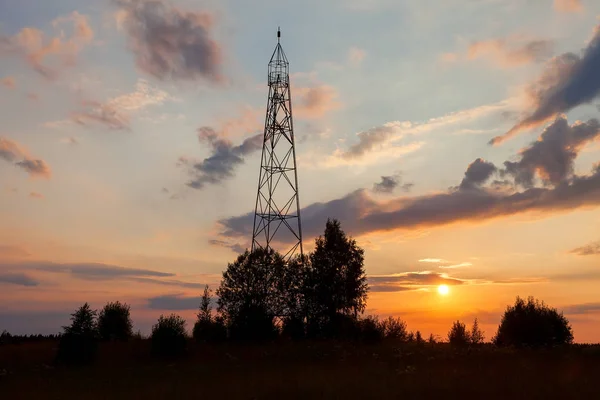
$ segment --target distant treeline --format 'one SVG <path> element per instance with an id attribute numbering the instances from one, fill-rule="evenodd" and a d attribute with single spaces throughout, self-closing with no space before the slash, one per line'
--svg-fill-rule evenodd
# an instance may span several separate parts
<path id="1" fill-rule="evenodd" d="M 337 220 L 327 220 L 324 234 L 316 239 L 314 251 L 305 256 L 296 256 L 288 261 L 272 250 L 259 249 L 253 252 L 246 251 L 229 264 L 217 291 L 217 309 L 212 310 L 212 291 L 206 286 L 190 338 L 200 343 L 215 343 L 229 341 L 256 343 L 281 339 L 294 340 L 320 339 L 357 341 L 371 343 L 386 339 L 421 344 L 438 342 L 445 339 L 453 346 L 474 346 L 482 344 L 485 338 L 476 318 L 470 329 L 461 321 L 455 321 L 444 339 L 430 335 L 424 338 L 420 331 L 409 331 L 404 320 L 392 317 L 382 320 L 375 316 L 363 316 L 369 288 L 364 268 L 364 252 L 353 239 L 346 236 Z M 129 305 L 117 301 L 106 305 L 99 313 L 86 303 L 71 315 L 71 324 L 64 327 L 61 335 L 48 335 L 12 336 L 6 332 L 1 335 L 0 343 L 16 343 L 29 340 L 59 340 L 57 361 L 68 363 L 87 363 L 94 359 L 98 341 L 125 341 L 141 337 L 141 333 L 134 334 Z M 569 345 L 574 341 L 570 322 L 558 311 L 531 297 L 526 300 L 518 297 L 513 305 L 507 307 L 497 331 L 490 341 L 497 346 L 531 347 Z M 184 319 L 175 314 L 160 316 L 150 335 L 152 354 L 158 357 L 176 357 L 185 354 L 190 337 Z"/>

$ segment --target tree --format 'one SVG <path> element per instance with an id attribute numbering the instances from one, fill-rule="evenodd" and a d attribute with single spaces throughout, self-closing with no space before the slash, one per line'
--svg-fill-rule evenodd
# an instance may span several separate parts
<path id="1" fill-rule="evenodd" d="M 408 337 L 407 327 L 405 322 L 398 317 L 396 318 L 390 316 L 385 320 L 381 322 L 385 338 L 397 339 L 401 341 L 407 341 Z"/>
<path id="2" fill-rule="evenodd" d="M 470 342 L 470 338 L 469 333 L 466 328 L 465 324 L 457 320 L 453 324 L 448 334 L 448 339 L 451 345 L 460 347 L 468 345 Z"/>
<path id="3" fill-rule="evenodd" d="M 479 327 L 478 320 L 479 319 L 475 318 L 472 327 L 470 334 L 470 343 L 473 344 L 481 344 L 483 343 L 485 338 L 484 333 Z"/>
<path id="4" fill-rule="evenodd" d="M 118 301 L 113 303 L 107 303 L 100 312 L 98 318 L 98 330 L 100 337 L 104 340 L 119 340 L 123 341 L 127 340 L 133 336 L 133 326 L 130 314 L 130 306 L 126 304 L 122 304 Z"/>
<path id="5" fill-rule="evenodd" d="M 157 323 L 152 327 L 151 342 L 152 353 L 156 356 L 167 358 L 174 358 L 183 355 L 186 350 L 187 340 L 185 327 L 186 323 L 184 319 L 177 315 L 173 314 L 166 317 L 160 316 Z"/>
<path id="6" fill-rule="evenodd" d="M 211 292 L 207 284 L 204 290 L 199 311 L 197 315 L 197 320 L 194 325 L 193 330 L 193 336 L 196 341 L 201 342 L 214 342 L 224 340 L 227 334 L 225 324 L 220 316 L 213 317 L 211 303 Z"/>
<path id="7" fill-rule="evenodd" d="M 67 326 L 63 326 L 63 334 L 58 345 L 57 361 L 69 364 L 86 364 L 92 362 L 96 355 L 98 334 L 96 317 L 97 311 L 91 309 L 88 303 L 84 303 L 75 313 L 71 314 L 71 325 Z"/>
<path id="8" fill-rule="evenodd" d="M 419 330 L 417 330 L 415 336 L 415 340 L 417 344 L 422 344 L 424 343 L 424 339 L 423 339 L 421 334 Z"/>
<path id="9" fill-rule="evenodd" d="M 325 229 L 324 235 L 316 239 L 316 247 L 314 252 L 310 254 L 307 267 L 303 293 L 306 302 L 305 306 L 309 326 L 316 327 L 320 330 L 340 319 L 339 315 L 352 317 L 357 321 L 358 315 L 364 311 L 366 304 L 368 288 L 367 280 L 364 268 L 364 251 L 357 245 L 355 240 L 348 238 L 341 228 L 339 221 L 328 219 Z"/>
<path id="10" fill-rule="evenodd" d="M 493 339 L 494 344 L 501 346 L 532 347 L 547 347 L 551 346 L 572 344 L 573 340 L 573 336 L 572 329 L 568 320 L 563 314 L 530 296 L 527 301 L 517 296 L 514 306 L 508 306 L 503 316 L 496 335 Z"/>
<path id="11" fill-rule="evenodd" d="M 231 337 L 235 339 L 249 339 L 256 340 L 273 338 L 277 332 L 274 322 L 274 317 L 282 317 L 290 314 L 290 305 L 298 302 L 292 298 L 295 291 L 291 286 L 294 279 L 288 276 L 290 272 L 281 255 L 271 250 L 259 249 L 251 253 L 247 251 L 239 256 L 234 262 L 229 264 L 223 275 L 221 283 L 216 293 L 219 298 L 218 303 L 218 310 L 224 317 L 229 327 Z"/>

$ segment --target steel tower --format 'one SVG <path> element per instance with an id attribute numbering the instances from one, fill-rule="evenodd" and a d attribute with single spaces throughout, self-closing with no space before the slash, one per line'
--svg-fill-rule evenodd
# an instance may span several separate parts
<path id="1" fill-rule="evenodd" d="M 259 249 L 278 249 L 287 261 L 296 254 L 303 255 L 302 235 L 295 147 L 289 74 L 289 63 L 280 43 L 281 33 L 279 29 L 277 33 L 278 42 L 268 65 L 268 79 L 269 93 L 266 114 L 263 145 L 255 210 L 252 244 L 252 251 Z"/>

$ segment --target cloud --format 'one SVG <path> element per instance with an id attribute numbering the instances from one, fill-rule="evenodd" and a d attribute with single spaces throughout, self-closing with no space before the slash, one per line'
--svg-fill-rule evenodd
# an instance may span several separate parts
<path id="1" fill-rule="evenodd" d="M 442 284 L 449 285 L 461 285 L 468 281 L 449 277 L 447 274 L 427 271 L 422 272 L 410 272 L 390 275 L 368 276 L 368 280 L 370 287 L 370 291 L 375 292 L 391 292 L 413 290 L 429 286 L 437 286 Z"/>
<path id="2" fill-rule="evenodd" d="M 39 282 L 33 278 L 25 274 L 21 273 L 0 273 L 0 284 L 11 284 L 20 286 L 31 287 L 38 286 Z"/>
<path id="3" fill-rule="evenodd" d="M 566 53 L 559 56 L 550 61 L 541 77 L 528 90 L 532 104 L 533 112 L 516 124 L 513 128 L 503 135 L 493 138 L 489 144 L 499 144 L 523 130 L 539 126 L 544 123 L 551 120 L 561 113 L 565 113 L 582 104 L 590 103 L 599 96 L 600 92 L 600 48 L 600 27 L 596 27 L 594 35 L 588 45 L 584 50 L 581 56 L 573 53 Z"/>
<path id="4" fill-rule="evenodd" d="M 36 199 L 43 199 L 44 197 L 44 195 L 40 193 L 36 192 L 31 192 L 29 195 L 29 197 Z"/>
<path id="5" fill-rule="evenodd" d="M 466 190 L 476 188 L 478 188 L 486 182 L 492 175 L 497 169 L 494 164 L 486 161 L 480 158 L 478 158 L 468 166 L 463 179 L 459 187 L 462 190 Z"/>
<path id="6" fill-rule="evenodd" d="M 545 61 L 551 57 L 554 51 L 554 42 L 550 40 L 524 40 L 521 38 L 514 37 L 506 39 L 506 38 L 482 41 L 476 41 L 469 46 L 468 53 L 468 58 L 472 60 L 483 57 L 490 57 L 498 66 L 507 67 L 512 67 Z"/>
<path id="7" fill-rule="evenodd" d="M 208 184 L 219 184 L 228 179 L 234 177 L 234 172 L 236 167 L 244 163 L 244 158 L 262 148 L 264 134 L 258 134 L 246 139 L 240 144 L 235 146 L 228 140 L 223 138 L 213 129 L 209 127 L 202 127 L 198 129 L 198 137 L 201 143 L 210 145 L 213 154 L 198 163 L 181 157 L 178 164 L 188 167 L 188 172 L 193 178 L 186 184 L 195 189 L 202 189 Z"/>
<path id="8" fill-rule="evenodd" d="M 600 255 L 600 241 L 598 242 L 590 243 L 590 244 L 580 247 L 574 249 L 570 251 L 570 253 L 582 256 L 595 255 Z"/>
<path id="9" fill-rule="evenodd" d="M 0 158 L 8 162 L 12 163 L 16 166 L 21 168 L 27 172 L 33 178 L 42 178 L 49 179 L 51 176 L 51 170 L 47 163 L 40 159 L 35 159 L 29 155 L 28 151 L 16 142 L 9 139 L 0 137 Z"/>
<path id="10" fill-rule="evenodd" d="M 394 121 L 362 131 L 356 134 L 358 138 L 358 142 L 351 145 L 347 150 L 336 150 L 335 157 L 348 161 L 355 162 L 366 157 L 371 153 L 378 153 L 390 151 L 394 144 L 410 135 L 417 135 L 427 133 L 439 129 L 446 129 L 450 126 L 468 123 L 483 117 L 502 112 L 509 105 L 508 102 L 499 102 L 447 114 L 440 117 L 432 118 L 424 122 L 398 121 Z"/>
<path id="11" fill-rule="evenodd" d="M 213 16 L 207 12 L 182 11 L 162 1 L 156 0 L 112 0 L 120 9 L 118 16 L 119 25 L 128 33 L 128 44 L 135 57 L 135 63 L 139 70 L 160 80 L 195 80 L 202 78 L 214 82 L 221 81 L 220 71 L 221 63 L 221 50 L 219 44 L 212 38 Z"/>
<path id="12" fill-rule="evenodd" d="M 324 85 L 312 87 L 293 87 L 292 92 L 294 107 L 293 112 L 295 117 L 309 119 L 320 118 L 329 112 L 338 109 L 341 104 L 338 100 L 338 93 L 336 89 L 331 86 Z"/>
<path id="13" fill-rule="evenodd" d="M 391 194 L 399 187 L 405 192 L 409 192 L 415 184 L 411 183 L 401 184 L 401 176 L 402 175 L 398 174 L 390 176 L 381 176 L 381 182 L 375 183 L 373 187 L 373 192 L 380 193 Z"/>
<path id="14" fill-rule="evenodd" d="M 244 247 L 238 243 L 230 243 L 226 241 L 215 239 L 211 239 L 208 243 L 214 246 L 229 248 L 230 249 L 237 254 L 245 253 L 246 247 Z"/>
<path id="15" fill-rule="evenodd" d="M 201 303 L 202 297 L 185 297 L 182 295 L 165 295 L 161 296 L 153 297 L 147 300 L 147 305 L 148 309 L 163 310 L 182 311 L 187 310 L 194 310 L 198 309 Z M 215 298 L 210 300 L 214 305 Z"/>
<path id="16" fill-rule="evenodd" d="M 560 12 L 579 12 L 583 11 L 583 6 L 580 0 L 554 0 L 554 9 Z"/>
<path id="17" fill-rule="evenodd" d="M 600 313 L 600 301 L 595 303 L 586 303 L 569 305 L 562 308 L 562 312 L 567 315 L 571 314 L 575 315 L 579 315 L 594 314 Z"/>
<path id="18" fill-rule="evenodd" d="M 65 23 L 70 23 L 72 27 L 71 35 L 67 36 L 62 28 L 58 36 L 48 37 L 40 30 L 28 26 L 13 36 L 0 36 L 0 54 L 10 54 L 20 58 L 33 68 L 37 72 L 48 79 L 56 79 L 61 71 L 76 64 L 77 56 L 84 46 L 91 42 L 95 34 L 89 24 L 88 17 L 74 12 L 67 16 L 56 19 L 53 23 L 54 28 L 59 28 Z M 47 62 L 49 58 L 60 60 L 50 67 Z"/>
<path id="19" fill-rule="evenodd" d="M 528 188 L 534 187 L 534 178 L 538 176 L 545 185 L 557 185 L 572 176 L 574 167 L 574 162 L 578 154 L 585 145 L 600 138 L 600 122 L 596 119 L 592 119 L 586 122 L 578 122 L 570 126 L 565 116 L 560 116 L 549 126 L 543 132 L 540 138 L 530 146 L 520 152 L 521 159 L 516 162 L 505 161 L 505 174 L 513 175 L 516 183 Z"/>
<path id="20" fill-rule="evenodd" d="M 85 109 L 84 110 L 71 113 L 70 120 L 80 125 L 87 126 L 95 124 L 103 125 L 111 130 L 119 131 L 120 130 L 130 130 L 130 117 L 119 109 L 109 103 L 105 104 L 95 101 L 84 100 L 81 104 Z"/>
<path id="21" fill-rule="evenodd" d="M 137 277 L 131 277 L 133 278 L 128 278 L 128 280 L 140 283 L 157 285 L 164 286 L 170 286 L 186 288 L 191 288 L 195 289 L 204 288 L 205 284 L 194 282 L 188 282 L 177 280 L 162 280 L 149 278 Z"/>
<path id="22" fill-rule="evenodd" d="M 0 80 L 0 84 L 4 86 L 9 89 L 15 89 L 16 85 L 16 83 L 15 78 L 11 76 L 8 76 L 1 79 Z"/>
<path id="23" fill-rule="evenodd" d="M 15 258 L 21 258 L 29 256 L 30 254 L 28 251 L 18 246 L 8 245 L 0 245 L 0 259 Z"/>
<path id="24" fill-rule="evenodd" d="M 348 54 L 348 59 L 351 64 L 356 66 L 362 63 L 366 56 L 366 51 L 363 49 L 354 46 L 349 49 Z"/>
<path id="25" fill-rule="evenodd" d="M 130 268 L 107 264 L 99 263 L 58 263 L 43 261 L 30 261 L 32 262 L 12 263 L 1 263 L 0 266 L 6 269 L 18 268 L 25 269 L 49 272 L 64 273 L 68 273 L 77 278 L 93 280 L 107 280 L 120 278 L 137 277 L 172 277 L 176 274 L 149 270 L 144 269 Z"/>
<path id="26" fill-rule="evenodd" d="M 401 197 L 385 202 L 379 202 L 370 197 L 365 189 L 357 190 L 341 198 L 322 203 L 315 203 L 304 208 L 301 212 L 303 219 L 303 232 L 306 238 L 319 235 L 327 218 L 338 218 L 347 232 L 357 236 L 367 233 L 441 226 L 459 222 L 471 222 L 476 223 L 497 218 L 532 212 L 539 214 L 548 214 L 566 211 L 584 207 L 597 207 L 600 203 L 600 164 L 587 175 L 568 174 L 560 182 L 550 181 L 543 187 L 534 186 L 520 191 L 516 189 L 517 182 L 507 185 L 501 185 L 500 191 L 494 183 L 489 187 L 482 186 L 467 190 L 453 188 L 445 192 L 412 197 Z M 252 228 L 253 214 L 249 213 L 242 216 L 228 218 L 218 221 L 223 228 L 222 235 L 227 238 L 250 237 Z M 547 137 L 543 137 L 537 142 L 521 151 L 521 161 L 540 141 L 551 140 Z M 546 170 L 538 167 L 535 173 L 544 178 Z M 474 175 L 475 182 L 479 182 L 486 174 Z M 547 168 L 546 164 L 540 164 Z"/>

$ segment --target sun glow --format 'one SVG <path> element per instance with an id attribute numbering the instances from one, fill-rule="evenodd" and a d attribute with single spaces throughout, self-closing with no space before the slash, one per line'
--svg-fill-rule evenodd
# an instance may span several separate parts
<path id="1" fill-rule="evenodd" d="M 439 294 L 444 296 L 449 294 L 449 287 L 446 285 L 439 285 L 437 290 Z"/>

